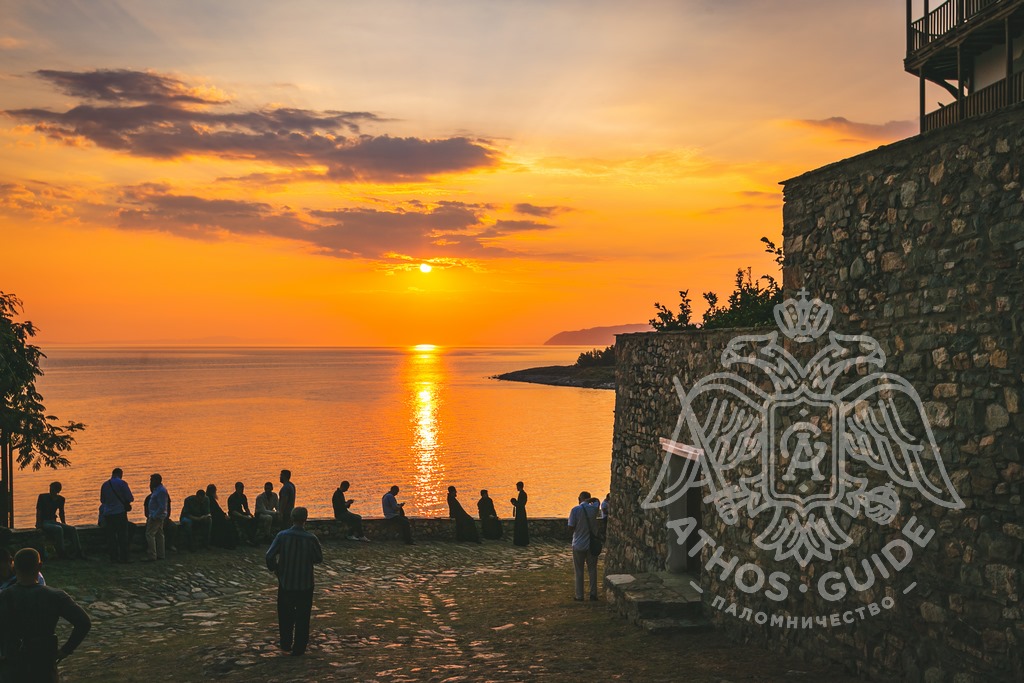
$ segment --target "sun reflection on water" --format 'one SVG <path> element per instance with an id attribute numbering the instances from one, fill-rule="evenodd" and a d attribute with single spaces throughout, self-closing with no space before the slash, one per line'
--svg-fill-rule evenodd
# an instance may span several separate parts
<path id="1" fill-rule="evenodd" d="M 427 344 L 416 345 L 410 360 L 410 371 L 407 383 L 412 396 L 410 417 L 413 427 L 413 439 L 412 448 L 415 466 L 416 511 L 421 514 L 438 511 L 446 500 L 444 482 L 445 467 L 440 456 L 441 440 L 441 428 L 439 417 L 440 396 L 444 371 L 437 347 Z"/>

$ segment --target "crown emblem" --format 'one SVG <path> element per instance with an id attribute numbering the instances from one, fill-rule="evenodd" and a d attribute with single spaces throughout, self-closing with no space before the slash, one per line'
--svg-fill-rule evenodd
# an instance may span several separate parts
<path id="1" fill-rule="evenodd" d="M 797 293 L 801 300 L 789 299 L 774 307 L 774 317 L 780 329 L 785 336 L 799 343 L 808 342 L 821 336 L 829 327 L 833 313 L 833 308 L 819 299 L 807 300 L 808 292 L 802 289 Z"/>

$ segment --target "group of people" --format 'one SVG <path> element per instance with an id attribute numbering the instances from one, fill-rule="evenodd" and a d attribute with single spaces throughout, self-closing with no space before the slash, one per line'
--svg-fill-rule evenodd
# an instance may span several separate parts
<path id="1" fill-rule="evenodd" d="M 275 493 L 273 482 L 266 482 L 251 508 L 243 481 L 235 482 L 234 491 L 227 499 L 226 509 L 221 505 L 216 484 L 211 484 L 184 498 L 177 521 L 173 519 L 171 497 L 159 472 L 150 475 L 149 492 L 142 504 L 145 523 L 146 561 L 164 560 L 168 548 L 176 550 L 179 542 L 194 551 L 211 546 L 234 548 L 241 540 L 253 546 L 270 541 L 273 531 L 288 527 L 296 501 L 296 489 L 288 469 L 280 471 L 280 491 Z M 115 468 L 100 489 L 99 523 L 106 531 L 111 562 L 129 562 L 130 541 L 135 526 L 128 519 L 135 497 L 120 468 Z M 76 527 L 66 523 L 65 504 L 61 482 L 52 482 L 47 493 L 38 495 L 35 524 L 49 538 L 61 558 L 85 557 Z M 493 499 L 482 489 L 476 505 L 481 528 L 459 500 L 456 486 L 448 486 L 447 502 L 450 518 L 454 520 L 457 541 L 481 543 L 482 539 L 497 540 L 504 536 L 504 529 Z M 332 496 L 334 518 L 348 523 L 347 539 L 355 541 L 368 541 L 363 528 L 362 517 L 351 509 L 354 501 L 347 498 L 351 483 L 343 480 Z M 404 503 L 397 500 L 401 489 L 395 484 L 382 496 L 382 515 L 408 545 L 414 543 L 411 524 L 404 510 Z M 523 481 L 516 482 L 516 496 L 510 499 L 513 519 L 513 545 L 529 545 L 528 498 Z M 607 498 L 598 508 L 601 518 L 607 517 Z"/>
<path id="2" fill-rule="evenodd" d="M 278 583 L 277 605 L 280 649 L 294 656 L 303 655 L 308 644 L 314 581 L 314 565 L 323 562 L 323 552 L 317 536 L 305 530 L 309 511 L 295 505 L 295 489 L 289 470 L 281 470 L 279 495 L 268 481 L 256 500 L 255 513 L 250 509 L 243 482 L 236 482 L 226 513 L 219 503 L 215 484 L 184 498 L 178 525 L 171 523 L 171 499 L 159 473 L 150 476 L 150 492 L 143 504 L 146 520 L 147 560 L 163 559 L 170 529 L 183 530 L 194 547 L 201 547 L 229 530 L 253 544 L 269 536 L 271 529 L 283 519 L 289 524 L 275 535 L 265 556 L 268 569 L 276 575 Z M 92 625 L 86 612 L 62 591 L 46 586 L 39 551 L 27 547 L 14 556 L 0 547 L 0 654 L 10 680 L 57 680 L 57 662 L 67 656 L 82 642 Z M 575 576 L 575 600 L 584 600 L 584 569 L 588 573 L 590 600 L 598 600 L 596 570 L 603 525 L 608 516 L 608 498 L 602 503 L 584 490 L 568 516 Z M 119 467 L 101 487 L 100 520 L 109 533 L 111 561 L 128 562 L 128 517 L 135 499 Z M 61 483 L 55 481 L 37 501 L 37 526 L 50 537 L 61 557 L 84 557 L 76 529 L 66 523 Z M 332 498 L 335 518 L 349 523 L 349 540 L 368 541 L 362 530 L 362 517 L 351 510 L 353 502 L 345 497 L 351 483 L 343 480 Z M 456 487 L 448 487 L 449 516 L 455 521 L 457 541 L 482 542 L 475 521 L 459 502 Z M 399 486 L 392 486 L 382 498 L 383 517 L 397 527 L 406 543 L 414 543 L 403 502 L 398 502 Z M 526 506 L 528 499 L 523 482 L 516 482 L 517 495 L 511 499 L 514 521 L 513 543 L 522 546 L 529 544 Z M 484 489 L 477 503 L 483 538 L 500 539 L 504 533 L 492 499 Z M 67 641 L 60 647 L 54 630 L 61 617 L 74 627 Z"/>
<path id="3" fill-rule="evenodd" d="M 473 518 L 463 507 L 457 497 L 457 488 L 449 485 L 447 499 L 450 518 L 454 519 L 456 527 L 456 540 L 462 542 L 472 542 L 481 543 L 481 535 L 484 539 L 495 540 L 501 539 L 504 534 L 503 526 L 487 490 L 481 490 L 477 506 L 481 526 L 479 532 Z M 524 547 L 529 544 L 528 518 L 526 509 L 527 495 L 522 482 L 517 482 L 517 497 L 510 499 L 513 509 L 513 544 Z"/>
<path id="4" fill-rule="evenodd" d="M 147 561 L 164 560 L 167 547 L 175 549 L 178 542 L 185 542 L 191 550 L 200 550 L 212 545 L 232 549 L 241 539 L 254 546 L 261 541 L 269 541 L 273 530 L 280 528 L 283 520 L 290 520 L 291 511 L 295 508 L 296 492 L 289 469 L 280 472 L 281 491 L 275 494 L 273 482 L 266 482 L 261 493 L 255 498 L 255 509 L 250 508 L 243 481 L 235 482 L 233 492 L 227 499 L 227 510 L 221 505 L 216 484 L 210 484 L 183 499 L 177 523 L 172 519 L 172 500 L 160 473 L 150 475 L 149 492 L 143 502 Z M 99 524 L 107 530 L 109 555 L 112 562 L 125 563 L 129 561 L 130 539 L 133 527 L 127 518 L 135 498 L 120 468 L 114 468 L 110 479 L 103 483 L 100 492 Z M 50 535 L 60 554 L 62 547 Z"/>

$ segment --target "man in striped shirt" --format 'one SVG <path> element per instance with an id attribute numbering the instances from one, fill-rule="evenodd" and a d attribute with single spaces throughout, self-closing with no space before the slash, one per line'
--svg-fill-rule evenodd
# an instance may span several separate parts
<path id="1" fill-rule="evenodd" d="M 279 584 L 277 604 L 280 633 L 280 648 L 296 657 L 304 654 L 309 638 L 309 626 L 312 606 L 314 578 L 313 565 L 321 563 L 323 559 L 322 549 L 316 536 L 304 529 L 308 514 L 306 507 L 295 507 L 291 514 L 293 526 L 278 533 L 267 552 L 266 561 L 268 568 L 277 575 Z"/>

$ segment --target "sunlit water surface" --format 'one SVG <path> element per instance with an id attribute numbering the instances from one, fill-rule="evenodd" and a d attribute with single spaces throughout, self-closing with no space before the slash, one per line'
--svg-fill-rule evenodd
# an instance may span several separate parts
<path id="1" fill-rule="evenodd" d="M 160 471 L 178 510 L 185 496 L 210 483 L 217 484 L 223 506 L 237 479 L 245 483 L 251 506 L 265 481 L 277 482 L 280 469 L 291 468 L 300 504 L 308 507 L 313 516 L 329 516 L 331 495 L 342 479 L 350 480 L 354 512 L 379 517 L 381 496 L 392 483 L 399 485 L 410 515 L 447 516 L 446 487 L 455 484 L 465 507 L 474 514 L 480 489 L 488 488 L 501 516 L 510 516 L 515 481 L 525 480 L 532 516 L 562 516 L 568 512 L 582 488 L 604 496 L 609 482 L 614 392 L 496 381 L 489 375 L 534 366 L 571 363 L 582 349 L 568 347 L 357 349 L 149 348 L 57 348 L 48 348 L 39 389 L 50 414 L 87 423 L 70 455 L 72 467 L 60 470 L 18 471 L 15 480 L 17 527 L 33 525 L 35 498 L 55 478 L 63 483 L 69 523 L 95 523 L 100 485 L 118 465 L 139 501 L 147 492 L 149 474 Z M 141 503 L 130 515 L 141 520 Z"/>

